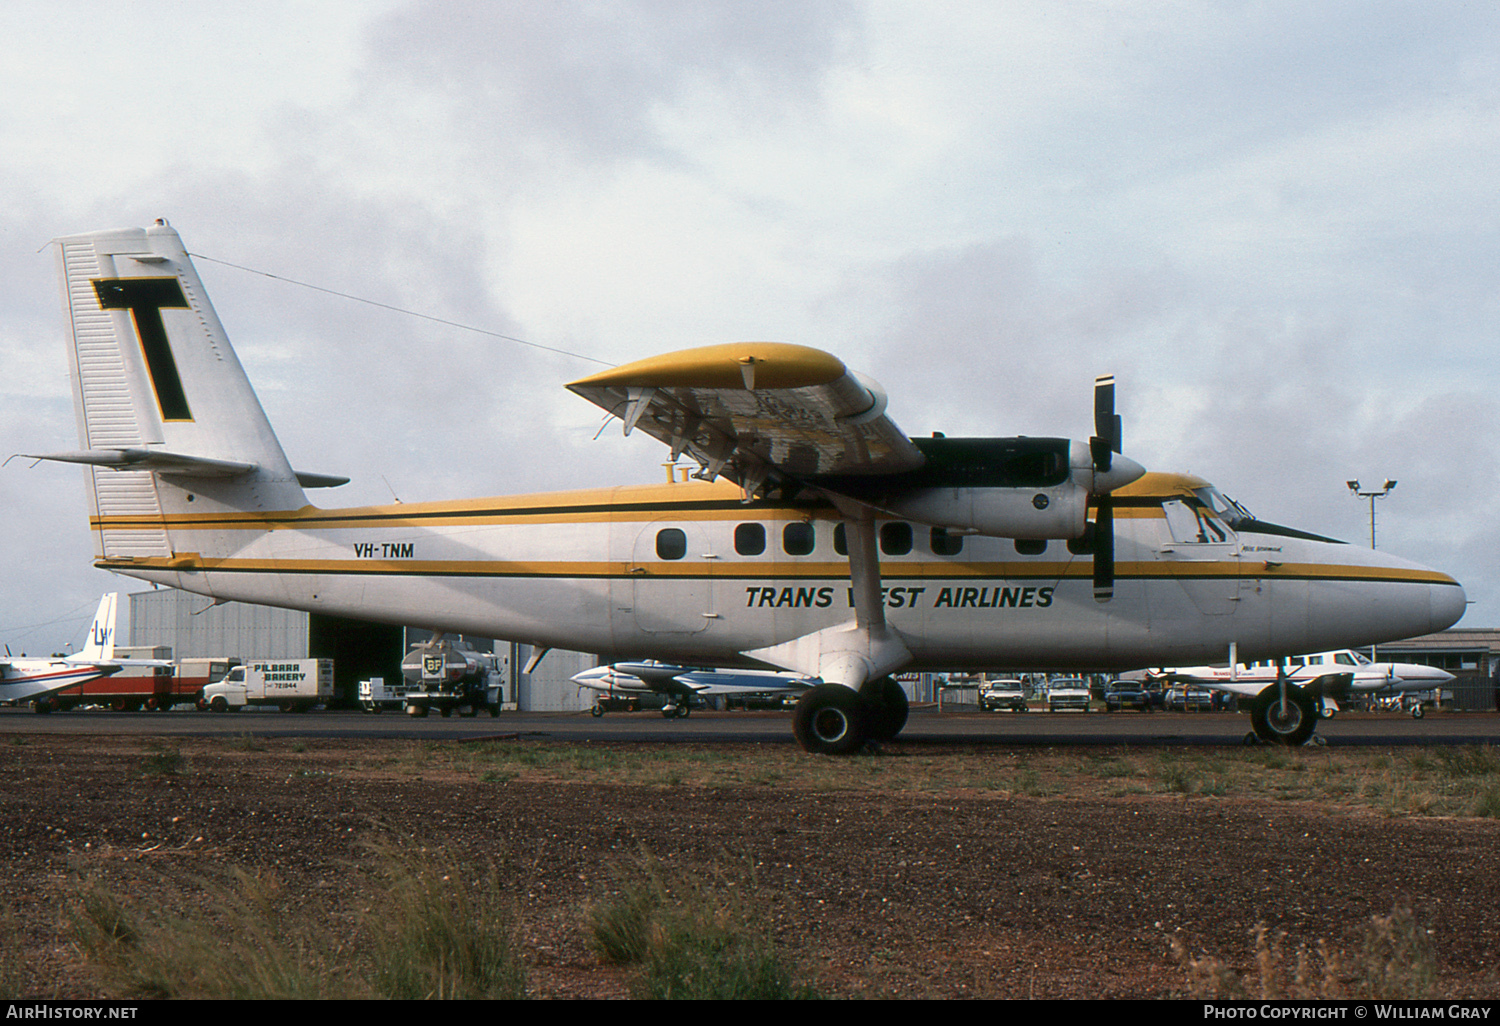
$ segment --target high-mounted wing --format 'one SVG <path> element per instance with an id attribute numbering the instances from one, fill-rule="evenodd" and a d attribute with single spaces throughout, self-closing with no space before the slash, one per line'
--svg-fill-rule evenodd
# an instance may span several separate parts
<path id="1" fill-rule="evenodd" d="M 885 414 L 886 397 L 878 385 L 848 370 L 840 360 L 819 350 L 793 344 L 749 342 L 700 347 L 641 360 L 570 383 L 568 388 L 621 419 L 626 435 L 636 427 L 669 446 L 674 459 L 686 454 L 701 464 L 697 476 L 709 480 L 722 475 L 752 493 L 779 477 L 896 473 L 921 467 L 925 457 Z"/>

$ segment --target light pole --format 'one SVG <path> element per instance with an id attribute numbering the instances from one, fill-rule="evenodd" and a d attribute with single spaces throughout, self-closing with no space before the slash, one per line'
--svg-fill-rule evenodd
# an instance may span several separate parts
<path id="1" fill-rule="evenodd" d="M 1368 499 L 1370 506 L 1370 537 L 1372 550 L 1376 548 L 1376 529 L 1375 500 L 1384 497 L 1397 485 L 1398 481 L 1387 479 L 1380 490 L 1361 491 L 1359 480 L 1350 480 L 1346 483 L 1352 494 L 1361 499 Z"/>

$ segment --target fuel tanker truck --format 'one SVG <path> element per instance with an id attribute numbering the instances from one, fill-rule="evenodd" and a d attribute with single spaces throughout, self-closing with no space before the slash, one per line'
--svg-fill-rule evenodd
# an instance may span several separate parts
<path id="1" fill-rule="evenodd" d="M 462 643 L 440 636 L 429 641 L 415 644 L 402 661 L 402 673 L 406 684 L 405 709 L 409 716 L 425 717 L 434 708 L 447 718 L 456 708 L 462 716 L 473 716 L 485 708 L 494 716 L 499 715 L 504 679 L 497 656 L 472 650 Z"/>

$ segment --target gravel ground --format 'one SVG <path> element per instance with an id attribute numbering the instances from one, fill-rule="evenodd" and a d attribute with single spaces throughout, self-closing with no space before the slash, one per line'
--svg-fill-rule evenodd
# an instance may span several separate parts
<path id="1" fill-rule="evenodd" d="M 223 741 L 182 741 L 166 764 L 152 764 L 153 743 L 132 738 L 19 736 L 0 750 L 6 778 L 0 847 L 11 936 L 6 948 L 24 997 L 94 997 L 105 992 L 65 933 L 63 912 L 89 880 L 158 910 L 191 905 L 193 880 L 228 866 L 275 872 L 286 907 L 334 922 L 349 918 L 355 866 L 371 862 L 370 840 L 445 852 L 455 865 L 496 866 L 517 903 L 530 992 L 539 997 L 627 996 L 630 972 L 601 964 L 586 943 L 579 910 L 610 887 L 610 868 L 651 853 L 669 874 L 698 879 L 715 866 L 746 892 L 744 902 L 809 984 L 832 996 L 1105 998 L 1182 997 L 1190 984 L 1170 942 L 1251 969 L 1256 924 L 1286 932 L 1286 951 L 1321 941 L 1346 954 L 1372 917 L 1405 905 L 1430 932 L 1444 998 L 1500 995 L 1500 824 L 1492 820 L 1393 818 L 1286 802 L 1156 796 L 1071 799 L 978 797 L 964 792 L 885 793 L 615 785 L 572 781 L 489 781 L 429 768 L 413 770 L 392 757 L 408 744 L 376 740 L 277 742 L 235 748 Z"/>

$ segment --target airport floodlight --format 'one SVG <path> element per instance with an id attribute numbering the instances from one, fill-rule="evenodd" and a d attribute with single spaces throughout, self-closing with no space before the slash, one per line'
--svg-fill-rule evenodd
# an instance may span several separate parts
<path id="1" fill-rule="evenodd" d="M 1376 529 L 1375 500 L 1384 497 L 1397 485 L 1397 481 L 1393 479 L 1386 479 L 1381 489 L 1377 491 L 1361 491 L 1359 481 L 1355 479 L 1346 481 L 1347 486 L 1355 497 L 1368 500 L 1370 507 L 1370 542 L 1372 550 L 1376 548 Z"/>

